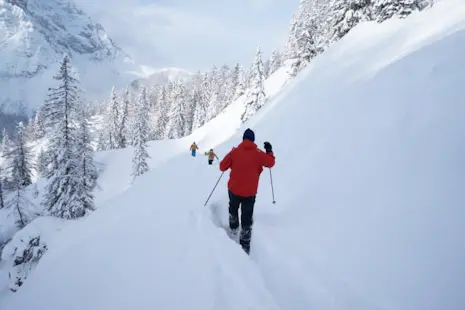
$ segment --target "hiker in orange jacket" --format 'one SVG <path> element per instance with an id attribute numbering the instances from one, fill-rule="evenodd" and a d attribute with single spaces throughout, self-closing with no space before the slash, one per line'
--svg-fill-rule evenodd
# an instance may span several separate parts
<path id="1" fill-rule="evenodd" d="M 193 143 L 190 148 L 190 149 L 192 153 L 191 153 L 194 158 L 196 155 L 196 151 L 199 149 L 195 142 L 193 142 Z"/>

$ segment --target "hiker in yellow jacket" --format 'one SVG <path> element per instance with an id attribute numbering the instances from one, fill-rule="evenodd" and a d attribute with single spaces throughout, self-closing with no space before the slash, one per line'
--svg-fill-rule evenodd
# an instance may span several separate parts
<path id="1" fill-rule="evenodd" d="M 208 156 L 208 164 L 211 165 L 212 165 L 212 164 L 214 160 L 215 157 L 218 161 L 219 160 L 218 156 L 214 153 L 213 149 L 209 149 L 211 150 L 209 152 L 205 152 L 205 155 Z"/>

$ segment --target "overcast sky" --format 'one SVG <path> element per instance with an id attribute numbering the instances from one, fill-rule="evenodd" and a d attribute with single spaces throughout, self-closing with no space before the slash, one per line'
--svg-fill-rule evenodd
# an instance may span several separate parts
<path id="1" fill-rule="evenodd" d="M 267 56 L 274 47 L 278 47 L 284 43 L 292 15 L 298 6 L 300 0 L 90 0 L 75 0 L 78 4 L 90 14 L 97 21 L 101 23 L 113 39 L 140 63 L 156 67 L 177 67 L 190 70 L 207 69 L 215 64 L 220 65 L 224 63 L 232 64 L 236 62 L 247 64 L 252 61 L 256 48 L 259 44 Z"/>

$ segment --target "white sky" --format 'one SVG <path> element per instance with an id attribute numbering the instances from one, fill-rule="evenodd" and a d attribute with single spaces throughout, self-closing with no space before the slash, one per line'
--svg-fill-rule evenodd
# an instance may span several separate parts
<path id="1" fill-rule="evenodd" d="M 269 55 L 272 49 L 284 44 L 292 15 L 299 5 L 299 0 L 108 0 L 75 0 L 79 5 L 104 26 L 109 35 L 139 63 L 155 67 L 176 67 L 192 70 L 206 70 L 214 65 L 231 64 L 238 62 L 247 65 L 252 62 L 256 48 L 260 45 L 265 54 Z"/>

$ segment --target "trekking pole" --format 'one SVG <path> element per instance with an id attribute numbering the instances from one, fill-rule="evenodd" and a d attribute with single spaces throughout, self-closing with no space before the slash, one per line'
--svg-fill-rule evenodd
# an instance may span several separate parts
<path id="1" fill-rule="evenodd" d="M 206 206 L 212 195 L 216 188 L 224 173 L 224 171 L 223 171 L 215 185 L 207 200 L 204 205 L 205 206 Z"/>
<path id="2" fill-rule="evenodd" d="M 275 204 L 276 203 L 274 193 L 274 189 L 272 176 L 271 167 L 269 170 L 270 174 L 271 186 L 272 190 L 273 204 Z"/>

